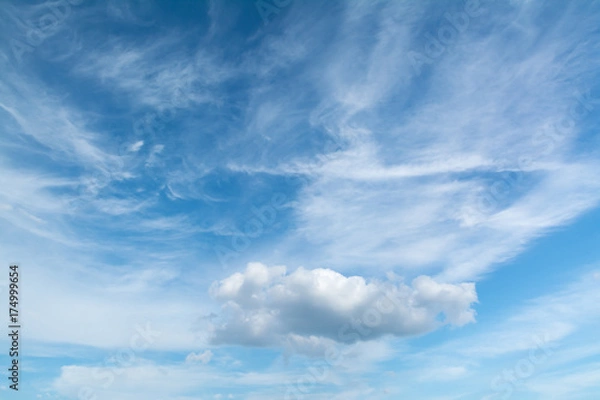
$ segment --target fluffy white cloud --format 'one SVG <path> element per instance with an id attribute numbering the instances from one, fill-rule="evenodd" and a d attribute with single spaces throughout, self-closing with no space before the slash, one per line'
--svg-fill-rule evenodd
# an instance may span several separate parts
<path id="1" fill-rule="evenodd" d="M 249 263 L 244 273 L 236 273 L 212 285 L 210 292 L 215 299 L 223 303 L 223 314 L 211 326 L 213 343 L 228 343 L 250 345 L 284 345 L 311 349 L 311 353 L 332 341 L 347 343 L 373 339 L 387 334 L 401 336 L 421 334 L 435 329 L 446 324 L 460 326 L 474 321 L 475 315 L 472 304 L 478 301 L 474 283 L 447 284 L 438 282 L 427 276 L 420 276 L 413 280 L 412 285 L 378 281 L 366 282 L 364 278 L 357 276 L 348 277 L 329 269 L 308 270 L 301 267 L 289 274 L 283 266 L 268 267 L 259 263 Z"/>

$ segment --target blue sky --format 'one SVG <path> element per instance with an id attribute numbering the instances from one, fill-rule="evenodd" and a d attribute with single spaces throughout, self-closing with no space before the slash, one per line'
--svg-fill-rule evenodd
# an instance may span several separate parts
<path id="1" fill-rule="evenodd" d="M 22 379 L 19 395 L 0 382 L 2 398 L 102 400 L 283 399 L 456 399 L 590 399 L 600 397 L 600 290 L 600 155 L 599 2 L 519 1 L 244 1 L 73 0 L 0 1 L 0 184 L 0 260 L 21 265 Z M 8 270 L 0 280 L 3 296 L 7 296 Z"/>

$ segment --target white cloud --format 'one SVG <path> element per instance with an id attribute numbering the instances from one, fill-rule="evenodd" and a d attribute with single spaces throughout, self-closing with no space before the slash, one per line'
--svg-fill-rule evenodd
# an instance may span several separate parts
<path id="1" fill-rule="evenodd" d="M 348 277 L 329 269 L 306 270 L 302 267 L 287 275 L 285 267 L 268 267 L 259 263 L 249 263 L 244 273 L 236 273 L 219 282 L 215 282 L 211 288 L 212 297 L 223 303 L 222 320 L 212 326 L 214 343 L 233 343 L 249 345 L 297 345 L 301 347 L 316 348 L 322 347 L 321 338 L 348 343 L 376 338 L 387 334 L 400 336 L 413 335 L 427 332 L 446 324 L 460 326 L 474 321 L 475 313 L 471 307 L 477 300 L 474 283 L 448 284 L 440 283 L 427 276 L 420 276 L 414 279 L 411 286 L 404 284 L 392 285 L 376 281 L 367 283 L 364 278 L 357 276 Z"/>

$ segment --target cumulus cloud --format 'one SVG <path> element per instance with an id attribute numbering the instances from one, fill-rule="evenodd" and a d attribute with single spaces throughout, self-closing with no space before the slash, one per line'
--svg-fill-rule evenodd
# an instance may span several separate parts
<path id="1" fill-rule="evenodd" d="M 478 301 L 474 283 L 451 284 L 438 282 L 427 276 L 420 276 L 414 279 L 411 284 L 374 281 L 368 282 L 361 276 L 345 276 L 333 270 L 321 268 L 310 270 L 301 267 L 291 273 L 283 266 L 269 267 L 259 263 L 249 263 L 244 272 L 238 272 L 211 286 L 210 293 L 218 301 L 222 303 L 222 314 L 212 325 L 212 340 L 216 345 L 225 343 L 257 346 L 280 345 L 305 347 L 314 352 L 332 342 L 349 343 L 374 339 L 386 335 L 405 336 L 425 333 L 445 325 L 461 326 L 475 321 L 475 312 L 471 306 Z"/>

